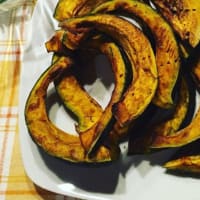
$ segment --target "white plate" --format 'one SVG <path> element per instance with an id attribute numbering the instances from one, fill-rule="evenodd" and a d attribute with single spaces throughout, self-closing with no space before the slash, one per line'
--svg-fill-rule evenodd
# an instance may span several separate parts
<path id="1" fill-rule="evenodd" d="M 123 153 L 119 161 L 109 164 L 98 166 L 91 166 L 71 164 L 67 162 L 57 159 L 48 155 L 38 148 L 29 136 L 25 123 L 24 116 L 24 106 L 29 93 L 35 82 L 43 71 L 49 66 L 51 59 L 51 54 L 47 53 L 44 46 L 44 42 L 48 40 L 58 25 L 52 18 L 52 13 L 56 3 L 52 1 L 38 1 L 28 32 L 30 34 L 28 44 L 26 48 L 21 76 L 19 119 L 21 149 L 24 166 L 27 174 L 34 183 L 43 188 L 50 191 L 61 194 L 85 199 L 96 200 L 128 200 L 132 199 L 141 200 L 167 200 L 171 199 L 192 200 L 200 200 L 199 180 L 197 178 L 185 177 L 181 177 L 168 174 L 160 165 L 170 158 L 172 151 L 164 151 L 148 156 L 135 156 L 127 157 L 126 153 L 126 149 L 123 148 Z M 67 128 L 73 131 L 73 121 L 67 121 L 68 116 L 64 115 L 62 108 L 57 104 L 52 108 L 50 113 L 54 121 L 60 122 L 60 126 L 67 123 L 67 127 L 63 126 L 63 128 Z M 92 88 L 101 88 L 101 93 L 106 94 L 102 100 L 101 95 L 97 96 L 98 100 L 105 103 L 108 101 L 109 96 L 112 86 L 111 82 L 108 90 L 98 80 Z M 98 93 L 93 92 L 95 89 L 91 91 L 96 96 Z"/>

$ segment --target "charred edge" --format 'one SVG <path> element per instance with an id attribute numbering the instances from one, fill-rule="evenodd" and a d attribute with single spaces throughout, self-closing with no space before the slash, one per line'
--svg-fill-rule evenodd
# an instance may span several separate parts
<path id="1" fill-rule="evenodd" d="M 96 153 L 99 148 L 102 144 L 106 146 L 109 150 L 110 148 L 110 143 L 108 137 L 109 137 L 108 135 L 113 128 L 114 124 L 115 124 L 116 120 L 113 116 L 112 118 L 107 125 L 105 129 L 102 133 L 99 138 L 96 139 L 97 142 L 96 142 L 92 148 L 92 150 L 88 153 L 90 154 L 88 154 L 91 159 L 94 155 L 95 156 Z"/>

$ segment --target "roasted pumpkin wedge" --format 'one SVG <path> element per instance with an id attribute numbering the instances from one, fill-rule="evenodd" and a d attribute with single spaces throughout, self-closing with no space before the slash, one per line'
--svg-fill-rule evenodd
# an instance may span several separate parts
<path id="1" fill-rule="evenodd" d="M 57 30 L 57 32 L 56 30 L 54 34 L 45 44 L 45 45 L 47 52 L 53 52 L 60 53 L 64 53 L 65 49 L 64 50 L 64 45 L 62 43 L 63 38 L 65 34 L 65 31 L 63 30 Z"/>
<path id="2" fill-rule="evenodd" d="M 189 101 L 190 97 L 189 90 L 186 80 L 182 77 L 182 78 L 179 91 L 178 100 L 172 115 L 161 123 L 154 125 L 146 130 L 147 131 L 148 131 L 144 136 L 134 140 L 135 141 L 129 141 L 129 154 L 144 153 L 151 152 L 151 148 L 150 147 L 154 140 L 160 135 L 164 137 L 175 135 L 186 117 L 188 111 L 189 105 Z"/>
<path id="3" fill-rule="evenodd" d="M 83 37 L 80 35 L 78 35 L 78 36 L 67 31 L 61 29 L 56 31 L 55 31 L 54 35 L 45 43 L 45 45 L 47 52 L 54 52 L 58 54 L 70 55 L 72 54 L 71 49 L 75 48 L 74 47 L 74 44 L 76 40 L 81 40 L 79 39 Z M 69 36 L 70 34 L 70 41 L 67 37 L 66 39 L 66 35 Z M 65 44 L 64 42 L 65 40 Z"/>
<path id="4" fill-rule="evenodd" d="M 72 70 L 69 70 L 61 76 L 61 78 L 55 81 L 56 90 L 58 94 L 61 98 L 64 105 L 77 117 L 78 123 L 76 127 L 77 131 L 81 132 L 85 131 L 93 126 L 99 119 L 102 114 L 103 110 L 96 100 L 90 96 L 80 84 L 76 78 L 76 77 Z"/>
<path id="5" fill-rule="evenodd" d="M 58 80 L 56 80 L 55 84 L 58 94 L 62 100 L 67 109 L 68 109 L 74 113 L 78 120 L 77 131 L 79 132 L 83 132 L 90 128 L 95 124 L 102 114 L 103 110 L 99 104 L 89 95 L 79 83 L 76 78 L 75 74 L 71 70 L 67 70 L 69 71 Z M 96 52 L 97 51 L 106 54 L 113 64 L 114 64 L 115 59 L 112 57 L 116 56 L 118 59 L 122 59 L 121 55 L 119 56 L 120 51 L 118 47 L 113 43 L 112 43 L 102 35 L 95 35 L 92 39 L 88 41 L 81 47 L 81 51 L 86 51 L 86 49 L 90 49 L 90 53 L 92 50 Z M 55 32 L 55 35 L 46 43 L 46 47 L 49 52 L 56 52 L 52 58 L 52 64 L 60 57 L 57 53 L 65 54 L 65 51 L 62 46 L 64 45 L 62 43 L 63 29 L 60 33 L 60 30 Z M 121 136 L 126 133 L 128 128 L 121 128 L 116 122 L 115 129 L 114 133 L 121 135 Z M 120 76 L 125 77 L 127 72 L 123 71 L 126 68 L 120 67 L 123 72 Z M 121 87 L 126 87 L 128 80 L 126 79 Z M 126 65 L 122 60 L 118 61 L 120 62 L 116 61 L 124 66 Z M 76 102 L 81 102 L 81 106 L 77 105 Z M 80 95 L 75 95 L 75 94 L 82 94 Z M 73 93 L 68 92 L 72 91 Z M 74 95 L 76 98 L 73 98 Z M 113 69 L 114 72 L 114 66 Z M 89 124 L 88 122 L 89 119 Z"/>
<path id="6" fill-rule="evenodd" d="M 182 76 L 181 84 L 179 90 L 179 94 L 178 101 L 175 107 L 173 115 L 172 114 L 171 119 L 166 120 L 164 123 L 160 123 L 159 125 L 155 127 L 154 131 L 160 135 L 167 136 L 176 134 L 176 132 L 180 127 L 184 120 L 188 111 L 190 96 L 189 92 L 189 88 L 185 79 Z"/>
<path id="7" fill-rule="evenodd" d="M 200 173 L 200 155 L 196 155 L 192 156 L 185 156 L 178 159 L 172 160 L 166 163 L 165 163 L 164 167 L 168 169 L 169 170 L 178 170 L 186 172 L 199 173 Z"/>
<path id="8" fill-rule="evenodd" d="M 134 25 L 127 21 L 116 16 L 102 14 L 88 16 L 72 19 L 59 23 L 62 28 L 77 34 L 82 33 L 86 30 L 86 34 L 89 28 L 96 29 L 105 33 L 113 37 L 116 42 L 121 46 L 127 55 L 131 65 L 133 78 L 131 83 L 125 93 L 122 99 L 115 105 L 113 110 L 115 116 L 117 120 L 121 126 L 128 124 L 138 117 L 144 111 L 151 101 L 154 96 L 157 86 L 157 69 L 156 65 L 155 58 L 151 45 L 148 40 L 140 30 Z M 77 42 L 77 47 L 79 44 Z M 87 37 L 87 34 L 84 35 Z"/>
<path id="9" fill-rule="evenodd" d="M 58 80 L 54 81 L 56 89 L 60 98 L 61 98 L 64 105 L 67 109 L 74 113 L 77 119 L 78 123 L 76 126 L 77 133 L 86 132 L 90 128 L 97 126 L 97 122 L 101 119 L 103 114 L 103 110 L 99 104 L 84 90 L 77 80 L 73 72 L 71 70 L 61 75 L 61 76 Z M 113 130 L 109 131 L 108 127 L 104 127 L 108 133 L 106 138 L 107 142 L 106 146 L 118 145 L 119 141 L 127 135 L 128 127 L 124 128 L 120 127 L 117 122 L 114 125 Z M 107 42 L 107 43 L 103 40 L 101 36 L 89 41 L 85 48 L 90 48 L 101 49 L 101 45 L 102 45 L 102 53 L 104 52 L 106 55 L 106 50 L 103 50 L 104 48 L 108 48 L 107 51 L 108 57 L 119 56 L 114 53 L 110 55 L 112 47 L 110 46 L 114 45 L 116 49 L 118 47 L 112 43 Z M 52 60 L 54 62 L 61 57 L 54 53 Z M 105 44 L 100 44 L 99 42 L 104 42 Z M 108 116 L 106 120 L 111 120 Z M 82 137 L 84 141 L 86 135 Z M 89 136 L 93 137 L 93 133 Z M 98 145 L 102 145 L 103 141 Z M 122 71 L 123 67 L 120 66 Z M 122 87 L 126 87 L 123 84 Z M 115 121 L 112 121 L 111 125 Z M 81 103 L 76 104 L 80 101 Z M 91 116 L 88 118 L 89 114 Z M 108 113 L 106 112 L 104 111 L 104 113 Z"/>
<path id="10" fill-rule="evenodd" d="M 104 110 L 100 118 L 95 125 L 86 131 L 84 132 L 80 132 L 80 137 L 83 145 L 86 150 L 88 151 L 92 150 L 95 145 L 99 139 L 99 138 L 104 136 L 104 135 L 108 136 L 109 132 L 112 130 L 114 123 L 116 123 L 115 119 L 113 116 L 112 111 L 112 107 L 114 103 L 118 102 L 121 98 L 126 87 L 126 66 L 124 62 L 123 58 L 119 49 L 114 43 L 110 42 L 106 42 L 98 44 L 98 40 L 96 45 L 94 40 L 92 45 L 94 48 L 97 44 L 97 47 L 95 48 L 99 48 L 102 53 L 106 55 L 111 64 L 115 80 L 115 86 L 111 96 L 111 98 L 108 104 Z"/>
<path id="11" fill-rule="evenodd" d="M 90 128 L 95 124 L 102 114 L 103 110 L 96 100 L 90 96 L 84 89 L 80 84 L 75 75 L 73 71 L 73 70 L 70 69 L 65 73 L 58 79 L 54 81 L 56 90 L 63 103 L 64 106 L 74 114 L 77 119 L 78 123 L 76 127 L 77 131 L 81 131 L 81 132 L 85 131 Z M 48 41 L 45 44 L 48 52 L 54 52 L 55 54 L 53 55 L 52 62 L 53 63 L 58 59 L 61 57 L 57 54 L 66 54 L 67 51 L 62 43 L 64 32 L 63 30 L 58 30 L 60 31 L 56 31 L 55 35 Z"/>
<path id="12" fill-rule="evenodd" d="M 91 138 L 97 133 L 91 133 L 92 130 L 96 132 L 97 120 L 102 123 L 102 119 L 105 117 L 108 121 L 113 117 L 111 111 L 113 96 L 111 101 L 104 112 L 100 106 L 81 86 L 76 79 L 74 74 L 69 70 L 66 74 L 65 74 L 55 83 L 56 89 L 66 108 L 74 113 L 78 120 L 78 125 L 75 127 L 80 134 L 82 132 L 84 136 L 82 137 L 84 141 L 86 134 L 86 130 L 92 127 L 94 128 L 89 131 L 91 135 L 90 142 L 94 139 Z M 92 39 L 88 41 L 81 47 L 84 52 L 89 49 L 94 51 L 99 51 L 107 56 L 111 62 L 113 67 L 113 72 L 119 74 L 115 76 L 117 81 L 120 86 L 116 86 L 115 92 L 113 90 L 113 94 L 116 93 L 119 96 L 127 85 L 128 81 L 124 60 L 119 49 L 115 44 L 111 42 L 104 36 L 100 35 L 95 35 Z M 108 136 L 117 144 L 119 140 L 123 138 L 127 133 L 129 127 L 120 127 L 117 121 Z M 48 51 L 59 52 L 63 49 L 62 46 L 62 37 L 60 40 L 59 34 L 56 33 L 46 44 Z M 53 57 L 53 62 L 59 58 L 55 53 Z M 103 119 L 105 127 L 101 126 L 102 130 L 106 128 L 107 124 Z M 77 104 L 77 102 L 81 102 L 81 105 Z M 106 112 L 106 116 L 102 115 Z M 110 124 L 114 123 L 114 119 Z M 108 132 L 107 128 L 105 132 Z M 102 116 L 100 120 L 101 114 Z M 110 115 L 110 117 L 107 116 Z"/>
<path id="13" fill-rule="evenodd" d="M 169 22 L 173 28 L 182 39 L 183 40 L 187 40 L 192 47 L 196 47 L 200 40 L 200 1 L 198 0 L 175 0 L 177 1 L 169 0 L 152 0 L 158 9 L 162 14 Z"/>
<path id="14" fill-rule="evenodd" d="M 81 16 L 87 14 L 94 8 L 107 0 L 72 0 L 74 1 L 68 0 L 59 0 L 55 9 L 54 16 L 55 19 L 59 21 L 61 21 L 77 16 Z"/>
<path id="15" fill-rule="evenodd" d="M 153 148 L 160 148 L 173 147 L 177 147 L 185 145 L 190 143 L 200 138 L 200 131 L 199 127 L 200 121 L 200 107 L 190 124 L 184 128 L 180 130 L 175 134 L 170 136 L 170 135 L 166 137 L 167 136 L 158 135 L 160 136 L 156 137 L 151 146 Z"/>
<path id="16" fill-rule="evenodd" d="M 199 140 L 196 140 L 196 141 L 182 147 L 178 149 L 174 155 L 170 158 L 170 160 L 165 163 L 164 166 L 169 172 L 172 171 L 180 172 L 182 173 L 189 172 L 188 176 L 189 175 L 191 175 L 191 173 L 200 173 L 200 157 L 199 144 Z"/>
<path id="17" fill-rule="evenodd" d="M 28 130 L 34 141 L 40 146 L 48 153 L 59 158 L 73 162 L 103 162 L 110 161 L 117 158 L 119 154 L 119 150 L 116 145 L 112 147 L 114 148 L 109 149 L 102 145 L 98 150 L 96 154 L 93 158 L 88 158 L 84 149 L 81 144 L 79 137 L 65 132 L 56 127 L 49 119 L 46 110 L 45 97 L 46 99 L 47 89 L 50 83 L 55 80 L 56 77 L 61 74 L 72 65 L 72 60 L 68 57 L 61 57 L 44 72 L 36 83 L 31 91 L 26 103 L 25 112 L 25 118 Z"/>
<path id="18" fill-rule="evenodd" d="M 179 49 L 175 37 L 171 28 L 165 20 L 155 11 L 149 6 L 141 2 L 134 0 L 113 0 L 102 4 L 95 9 L 92 13 L 96 13 L 118 11 L 121 15 L 125 14 L 125 15 L 129 14 L 129 17 L 137 17 L 143 21 L 149 28 L 154 36 L 156 49 L 156 61 L 158 72 L 158 85 L 156 93 L 153 102 L 158 106 L 164 108 L 170 108 L 173 104 L 172 96 L 172 92 L 176 82 L 178 76 L 180 64 Z"/>

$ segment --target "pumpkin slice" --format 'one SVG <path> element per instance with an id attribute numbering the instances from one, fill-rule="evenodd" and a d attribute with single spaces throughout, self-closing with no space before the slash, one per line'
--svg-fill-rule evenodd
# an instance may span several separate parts
<path id="1" fill-rule="evenodd" d="M 66 107 L 68 109 L 76 116 L 78 121 L 78 126 L 77 124 L 76 128 L 78 132 L 83 132 L 87 130 L 93 126 L 99 119 L 102 114 L 103 110 L 96 100 L 90 96 L 80 84 L 76 78 L 76 77 L 72 70 L 68 70 L 67 73 L 63 74 L 59 80 L 55 81 L 56 90 L 58 94 L 61 98 L 63 103 Z"/>
<path id="2" fill-rule="evenodd" d="M 56 30 L 54 34 L 45 44 L 45 45 L 47 52 L 56 52 L 57 54 L 60 53 L 65 53 L 66 48 L 65 47 L 62 43 L 63 38 L 65 34 L 65 31 L 63 30 L 57 30 L 57 32 Z"/>
<path id="3" fill-rule="evenodd" d="M 151 148 L 150 147 L 153 141 L 160 135 L 164 137 L 175 135 L 176 135 L 178 129 L 179 129 L 183 122 L 186 117 L 188 111 L 189 105 L 189 101 L 190 97 L 188 85 L 187 86 L 186 80 L 183 79 L 185 78 L 182 78 L 180 87 L 179 92 L 178 100 L 173 113 L 172 116 L 171 116 L 164 121 L 149 128 L 148 127 L 147 133 L 142 137 L 129 142 L 129 154 L 144 153 L 151 152 Z"/>
<path id="4" fill-rule="evenodd" d="M 166 137 L 166 136 L 159 135 L 159 136 L 155 138 L 151 146 L 153 148 L 158 148 L 175 147 L 179 147 L 190 143 L 200 138 L 200 131 L 199 127 L 200 121 L 200 106 L 196 114 L 190 124 L 184 128 L 180 130 L 175 134 L 170 136 L 170 135 Z"/>
<path id="5" fill-rule="evenodd" d="M 185 156 L 178 159 L 172 160 L 166 163 L 165 163 L 164 167 L 168 169 L 169 170 L 178 170 L 188 172 L 196 173 L 200 173 L 200 155 L 196 155 L 192 156 Z"/>
<path id="6" fill-rule="evenodd" d="M 191 173 L 200 173 L 200 157 L 199 144 L 199 140 L 196 141 L 191 143 L 180 148 L 176 152 L 169 161 L 164 164 L 164 166 L 169 172 L 173 172 L 174 171 L 183 173 L 188 172 L 189 172 L 191 176 Z"/>
<path id="7" fill-rule="evenodd" d="M 81 131 L 81 132 L 85 131 L 93 126 L 99 119 L 102 114 L 103 110 L 96 100 L 90 96 L 80 84 L 76 77 L 75 73 L 74 71 L 70 69 L 59 78 L 54 81 L 56 90 L 63 103 L 64 106 L 74 114 L 78 122 L 76 126 L 77 132 Z M 53 63 L 58 59 L 60 58 L 59 54 L 67 54 L 68 51 L 66 50 L 64 45 L 62 43 L 64 32 L 63 30 L 58 30 L 50 40 L 45 43 L 48 52 L 53 52 L 55 53 L 52 58 L 52 63 Z"/>
<path id="8" fill-rule="evenodd" d="M 103 111 L 103 110 L 99 104 L 87 93 L 77 80 L 73 70 L 69 70 L 61 76 L 60 79 L 55 81 L 55 86 L 58 94 L 62 101 L 64 106 L 74 114 L 77 119 L 78 123 L 75 128 L 80 131 L 85 131 L 93 126 L 97 121 L 101 115 Z M 61 57 L 57 54 L 66 54 L 66 51 L 64 50 L 64 46 L 62 43 L 63 31 L 58 30 L 55 34 L 47 43 L 46 41 L 46 47 L 49 53 L 50 52 L 55 52 L 57 53 L 53 55 L 52 59 L 52 63 L 53 63 L 58 59 Z"/>
<path id="9" fill-rule="evenodd" d="M 196 47 L 200 40 L 200 1 L 198 0 L 175 0 L 177 1 L 171 0 L 152 0 L 158 9 L 162 14 L 169 22 L 173 28 L 181 38 L 183 40 L 187 40 L 192 47 Z"/>
<path id="10" fill-rule="evenodd" d="M 110 129 L 113 128 L 109 134 L 109 138 L 117 144 L 121 139 L 127 135 L 129 127 L 120 127 L 118 123 L 115 123 L 114 127 L 111 126 L 114 122 L 111 110 L 112 104 L 112 100 L 118 98 L 116 97 L 111 99 L 111 101 L 104 112 L 100 106 L 79 84 L 75 77 L 76 74 L 73 74 L 68 70 L 67 74 L 64 74 L 63 77 L 56 81 L 55 85 L 59 96 L 66 107 L 68 109 L 74 113 L 78 120 L 78 124 L 76 127 L 77 131 L 82 135 L 82 140 L 85 140 L 90 143 L 94 140 L 94 136 L 97 128 L 97 122 L 103 124 L 101 127 L 102 131 L 98 131 L 99 139 L 104 131 L 105 128 L 108 133 L 108 129 L 105 127 L 110 123 Z M 108 42 L 108 38 L 102 35 L 95 35 L 92 39 L 88 40 L 84 45 L 80 47 L 82 52 L 85 52 L 89 50 L 93 52 L 99 51 L 107 56 L 111 62 L 113 67 L 113 72 L 118 74 L 115 75 L 116 81 L 121 86 L 116 86 L 115 92 L 120 98 L 120 95 L 124 89 L 123 88 L 127 87 L 128 80 L 124 60 L 118 47 L 112 42 Z M 63 36 L 63 30 L 58 30 L 55 34 L 46 44 L 47 50 L 50 52 L 63 53 L 64 55 L 62 42 Z M 60 57 L 54 54 L 53 58 L 53 62 Z M 85 131 L 91 127 L 90 131 Z M 81 101 L 80 105 L 76 104 Z M 89 140 L 84 138 L 88 137 Z M 102 115 L 105 114 L 105 116 Z"/>
<path id="11" fill-rule="evenodd" d="M 58 128 L 49 120 L 46 109 L 45 100 L 47 92 L 47 89 L 50 83 L 55 80 L 56 77 L 61 74 L 72 65 L 72 60 L 68 57 L 61 57 L 46 70 L 41 76 L 36 83 L 31 91 L 26 103 L 25 112 L 25 118 L 28 130 L 34 141 L 48 153 L 59 158 L 73 162 L 103 162 L 110 161 L 117 158 L 119 154 L 118 148 L 116 152 L 114 148 L 108 149 L 103 146 L 100 147 L 96 154 L 93 158 L 88 158 L 84 149 L 81 144 L 80 140 L 78 136 L 67 133 L 63 131 Z"/>
<path id="12" fill-rule="evenodd" d="M 68 0 L 59 0 L 55 9 L 54 14 L 54 18 L 59 21 L 61 21 L 77 16 L 81 16 L 87 14 L 94 8 L 107 0 L 72 0 L 74 1 Z"/>
<path id="13" fill-rule="evenodd" d="M 175 37 L 171 28 L 165 20 L 155 11 L 149 6 L 141 2 L 133 0 L 114 0 L 102 4 L 95 9 L 92 13 L 96 13 L 118 11 L 121 15 L 125 14 L 125 15 L 129 14 L 129 17 L 137 17 L 142 20 L 144 24 L 148 26 L 154 37 L 156 49 L 156 61 L 158 72 L 158 85 L 156 93 L 153 102 L 158 106 L 164 108 L 168 108 L 173 106 L 172 93 L 174 87 L 177 80 L 180 65 L 179 50 Z"/>
<path id="14" fill-rule="evenodd" d="M 123 126 L 130 123 L 139 116 L 140 116 L 149 104 L 154 96 L 157 86 L 157 69 L 156 65 L 155 58 L 151 45 L 148 40 L 140 30 L 136 26 L 125 20 L 118 17 L 104 14 L 99 15 L 88 16 L 80 18 L 75 18 L 59 23 L 62 28 L 77 34 L 86 32 L 88 34 L 88 28 L 96 29 L 105 33 L 113 37 L 116 42 L 120 45 L 125 52 L 130 62 L 132 68 L 132 72 L 133 78 L 131 83 L 125 93 L 123 97 L 114 107 L 114 114 L 118 122 Z M 81 43 L 77 43 L 77 47 L 78 45 Z M 87 37 L 87 34 L 84 35 Z"/>
<path id="15" fill-rule="evenodd" d="M 92 127 L 96 123 L 98 118 L 102 115 L 103 111 L 99 104 L 89 95 L 77 81 L 74 73 L 68 70 L 67 75 L 64 73 L 63 77 L 56 81 L 56 84 L 55 84 L 58 94 L 62 100 L 67 109 L 68 109 L 74 113 L 78 120 L 78 124 L 76 127 L 78 132 L 83 132 Z M 121 54 L 119 57 L 120 50 L 114 43 L 108 42 L 108 38 L 102 35 L 96 35 L 84 44 L 81 48 L 82 53 L 88 50 L 93 53 L 97 54 L 97 51 L 100 51 L 102 53 L 107 54 L 108 57 L 110 57 L 111 63 L 115 64 L 113 57 L 116 56 L 117 60 L 122 58 Z M 54 63 L 59 57 L 58 54 L 66 54 L 66 51 L 62 42 L 64 34 L 64 30 L 58 30 L 50 40 L 46 42 L 46 47 L 48 52 L 57 52 L 53 55 L 52 59 Z M 115 134 L 118 139 L 114 140 L 117 141 L 127 134 L 128 127 L 120 127 L 118 123 L 113 127 L 112 134 Z M 121 60 L 117 61 L 117 63 L 122 64 L 121 68 L 121 75 L 120 73 L 121 78 L 126 77 L 127 72 L 122 72 L 125 68 L 124 69 L 125 63 Z M 128 78 L 125 79 L 122 87 L 127 88 Z M 72 98 L 74 94 L 68 91 L 75 91 L 75 93 L 82 95 L 75 95 L 77 98 Z M 76 99 L 76 102 L 81 102 L 80 108 L 73 100 Z M 88 104 L 84 105 L 86 101 L 86 103 L 90 103 L 90 107 Z M 113 71 L 115 71 L 113 66 Z M 90 119 L 87 117 L 90 116 Z M 93 113 L 92 115 L 91 110 Z"/>
<path id="16" fill-rule="evenodd" d="M 113 117 L 112 108 L 113 104 L 119 101 L 121 98 L 123 94 L 126 87 L 126 66 L 124 62 L 124 60 L 119 49 L 114 43 L 110 42 L 104 42 L 102 43 L 100 38 L 100 40 L 92 41 L 92 47 L 95 48 L 93 47 L 99 48 L 102 53 L 106 55 L 111 64 L 115 80 L 115 86 L 111 96 L 111 98 L 108 104 L 96 124 L 86 131 L 79 132 L 82 143 L 85 149 L 88 151 L 92 150 L 95 145 L 100 138 L 107 137 L 109 132 L 112 130 L 113 126 L 116 122 L 115 118 Z"/>

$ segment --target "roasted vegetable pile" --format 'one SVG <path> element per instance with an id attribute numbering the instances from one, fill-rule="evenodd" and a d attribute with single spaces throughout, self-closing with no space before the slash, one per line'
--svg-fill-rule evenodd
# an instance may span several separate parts
<path id="1" fill-rule="evenodd" d="M 41 76 L 36 82 L 26 102 L 25 117 L 28 130 L 34 141 L 48 153 L 59 158 L 73 162 L 82 163 L 91 163 L 108 162 L 118 159 L 120 152 L 120 142 L 126 139 L 128 143 L 128 155 L 152 153 L 161 149 L 178 147 L 183 148 L 197 142 L 200 137 L 200 109 L 195 111 L 195 100 L 200 87 L 200 0 L 155 0 L 149 1 L 125 0 L 59 0 L 55 9 L 54 18 L 59 22 L 59 28 L 45 45 L 48 52 L 53 52 L 52 64 Z M 114 87 L 108 105 L 104 109 L 85 89 L 80 80 L 81 74 L 80 68 L 84 60 L 91 60 L 102 53 L 110 63 L 114 79 Z M 77 121 L 75 127 L 77 134 L 67 133 L 57 127 L 49 118 L 46 104 L 47 90 L 52 81 L 60 99 L 67 111 L 74 115 Z M 200 172 L 200 152 L 195 155 L 184 155 L 168 162 L 164 166 L 170 169 L 178 169 L 195 172 Z"/>

